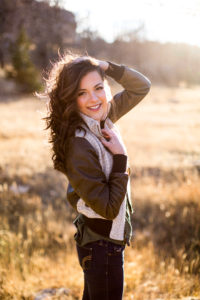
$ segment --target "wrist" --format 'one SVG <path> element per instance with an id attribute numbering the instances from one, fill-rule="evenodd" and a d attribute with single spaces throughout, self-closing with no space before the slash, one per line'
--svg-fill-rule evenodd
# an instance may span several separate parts
<path id="1" fill-rule="evenodd" d="M 107 61 L 107 62 L 109 66 L 107 70 L 105 71 L 106 75 L 110 76 L 116 80 L 120 80 L 124 72 L 125 66 L 123 65 L 121 65 Z"/>
<path id="2" fill-rule="evenodd" d="M 115 152 L 113 152 L 112 151 L 113 155 L 126 155 L 124 156 L 128 155 L 123 151 L 119 151 Z"/>
<path id="3" fill-rule="evenodd" d="M 114 155 L 113 156 L 113 164 L 112 171 L 113 173 L 116 172 L 124 173 L 126 171 L 127 167 L 127 156 L 123 154 L 116 154 Z"/>

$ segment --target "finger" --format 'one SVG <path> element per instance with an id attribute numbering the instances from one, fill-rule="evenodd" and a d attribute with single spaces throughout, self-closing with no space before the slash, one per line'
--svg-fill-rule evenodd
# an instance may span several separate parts
<path id="1" fill-rule="evenodd" d="M 110 138 L 110 135 L 106 134 L 108 133 L 103 133 L 103 136 L 107 138 Z"/>
<path id="2" fill-rule="evenodd" d="M 105 132 L 109 132 L 108 131 L 107 129 L 103 129 L 102 127 L 101 131 Z"/>
<path id="3" fill-rule="evenodd" d="M 107 132 L 103 131 L 101 131 L 103 137 L 110 138 L 111 138 L 112 135 Z"/>
<path id="4" fill-rule="evenodd" d="M 113 135 L 113 131 L 109 129 L 101 129 L 102 133 L 105 133 L 109 135 L 109 136 Z"/>
<path id="5" fill-rule="evenodd" d="M 113 129 L 107 128 L 102 128 L 101 130 L 112 133 L 114 132 L 114 127 Z"/>
<path id="6" fill-rule="evenodd" d="M 109 146 L 109 142 L 106 140 L 102 138 L 100 138 L 101 141 L 103 145 L 108 146 Z"/>

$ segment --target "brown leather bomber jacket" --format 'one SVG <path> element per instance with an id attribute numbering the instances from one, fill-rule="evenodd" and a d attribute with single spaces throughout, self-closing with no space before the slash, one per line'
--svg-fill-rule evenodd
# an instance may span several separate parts
<path id="1" fill-rule="evenodd" d="M 107 220 L 112 221 L 117 215 L 123 200 L 127 192 L 128 174 L 125 172 L 126 168 L 126 161 L 125 157 L 118 155 L 113 155 L 113 167 L 108 180 L 107 180 L 100 164 L 98 156 L 94 148 L 87 140 L 82 137 L 73 137 L 69 144 L 69 156 L 66 167 L 66 172 L 69 182 L 67 192 L 67 198 L 71 205 L 77 210 L 76 204 L 80 198 L 84 199 L 85 203 L 97 213 Z M 116 94 L 111 101 L 111 106 L 107 117 L 114 123 L 127 113 L 143 99 L 149 91 L 151 83 L 147 77 L 135 70 L 123 65 L 119 65 L 109 62 L 109 68 L 105 73 L 123 86 L 124 90 Z M 101 220 L 101 226 L 103 229 L 103 221 Z M 103 127 L 103 123 L 101 121 L 101 127 Z"/>

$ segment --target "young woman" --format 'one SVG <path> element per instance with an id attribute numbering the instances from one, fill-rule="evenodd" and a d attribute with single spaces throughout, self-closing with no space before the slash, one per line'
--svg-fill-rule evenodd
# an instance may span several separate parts
<path id="1" fill-rule="evenodd" d="M 118 300 L 122 299 L 124 275 L 123 268 L 123 256 L 125 245 L 129 244 L 132 232 L 130 217 L 133 211 L 130 198 L 129 169 L 127 161 L 127 153 L 119 132 L 114 123 L 129 111 L 143 99 L 150 89 L 150 80 L 137 71 L 124 65 L 119 65 L 111 62 L 101 61 L 88 56 L 79 56 L 72 54 L 67 54 L 54 64 L 47 81 L 47 93 L 49 97 L 49 114 L 45 119 L 47 123 L 47 128 L 50 128 L 54 168 L 66 174 L 69 181 L 67 192 L 67 199 L 78 213 L 74 223 L 77 229 L 75 236 L 77 250 L 79 261 L 84 273 L 84 285 L 83 300 L 109 300 L 113 299 Z M 123 86 L 124 90 L 113 97 L 105 76 L 109 76 Z"/>

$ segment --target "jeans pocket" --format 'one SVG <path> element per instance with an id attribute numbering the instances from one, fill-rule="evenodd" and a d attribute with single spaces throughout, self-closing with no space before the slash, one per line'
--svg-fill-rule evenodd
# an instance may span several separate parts
<path id="1" fill-rule="evenodd" d="M 123 245 L 118 245 L 116 244 L 114 245 L 109 249 L 108 254 L 110 256 L 116 256 L 120 255 L 118 256 L 122 255 L 125 248 L 125 246 Z"/>
<path id="2" fill-rule="evenodd" d="M 79 261 L 81 268 L 82 266 L 83 271 L 86 271 L 91 269 L 92 265 L 92 248 L 90 247 L 84 246 L 86 247 L 80 246 L 77 244 L 76 244 L 78 256 Z"/>

